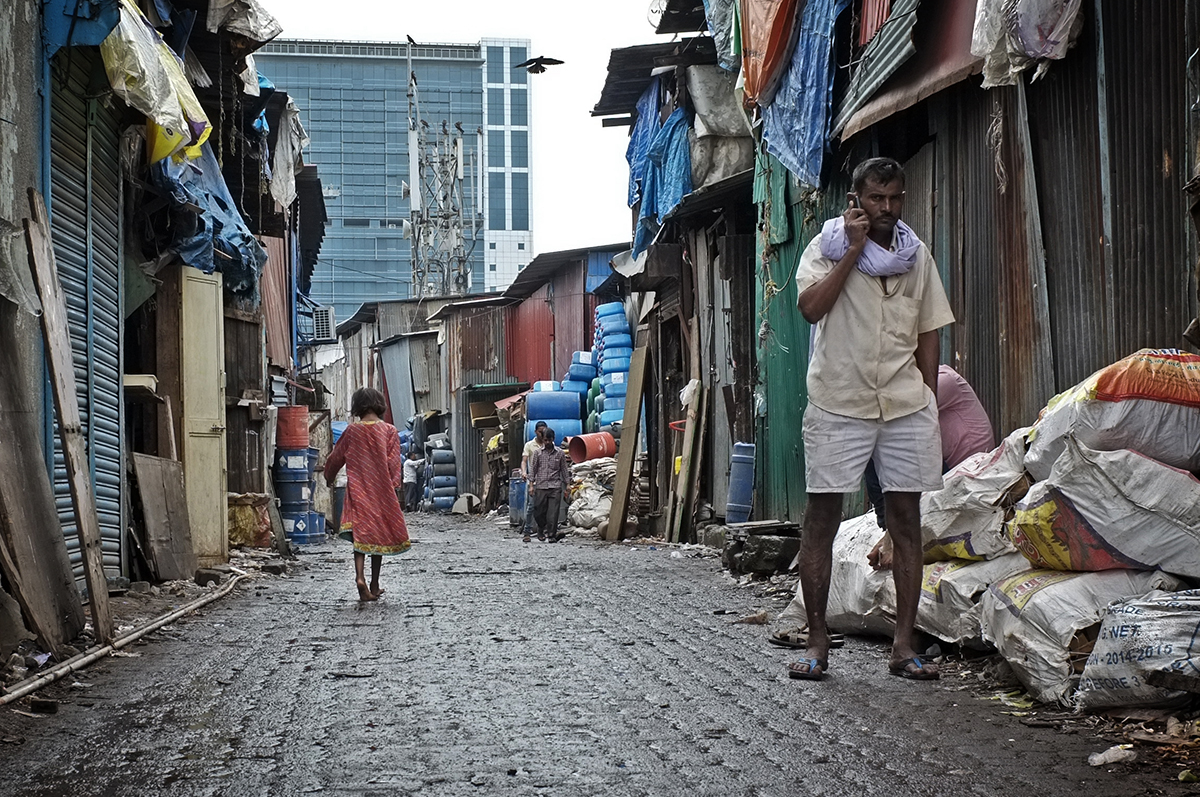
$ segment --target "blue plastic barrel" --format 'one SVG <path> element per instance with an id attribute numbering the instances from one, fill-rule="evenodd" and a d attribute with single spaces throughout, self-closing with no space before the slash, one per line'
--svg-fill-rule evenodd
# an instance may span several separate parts
<path id="1" fill-rule="evenodd" d="M 632 348 L 633 345 L 632 336 L 627 333 L 616 333 L 604 336 L 602 340 L 602 345 L 605 350 L 613 348 Z"/>
<path id="2" fill-rule="evenodd" d="M 435 449 L 429 453 L 429 461 L 431 465 L 444 464 L 454 464 L 456 460 L 453 450 L 449 449 Z"/>
<path id="3" fill-rule="evenodd" d="M 755 456 L 755 444 L 735 442 L 732 453 L 726 514 L 726 523 L 748 522 L 752 508 Z"/>
<path id="4" fill-rule="evenodd" d="M 597 318 L 601 318 L 609 316 L 624 314 L 624 305 L 620 302 L 611 302 L 598 305 L 595 312 Z"/>
<path id="5" fill-rule="evenodd" d="M 629 347 L 606 347 L 603 354 L 603 361 L 621 358 L 628 359 L 632 357 L 633 349 Z"/>
<path id="6" fill-rule="evenodd" d="M 623 420 L 624 410 L 608 410 L 599 414 L 599 419 L 601 426 L 609 425 L 615 422 L 619 422 Z"/>
<path id="7" fill-rule="evenodd" d="M 448 487 L 434 488 L 432 492 L 434 498 L 449 497 L 453 498 L 457 496 L 457 486 L 450 486 Z"/>
<path id="8" fill-rule="evenodd" d="M 428 476 L 456 476 L 456 464 L 452 462 L 448 463 L 441 463 L 430 466 Z"/>
<path id="9" fill-rule="evenodd" d="M 432 508 L 436 511 L 446 512 L 451 510 L 456 499 L 453 497 L 436 497 L 432 499 Z"/>
<path id="10" fill-rule="evenodd" d="M 281 512 L 306 512 L 310 510 L 312 496 L 310 482 L 278 481 L 275 484 L 276 496 L 280 499 Z"/>
<path id="11" fill-rule="evenodd" d="M 603 408 L 609 410 L 623 410 L 627 401 L 624 396 L 605 396 L 603 399 Z"/>
<path id="12" fill-rule="evenodd" d="M 596 376 L 596 367 L 590 364 L 572 363 L 569 367 L 568 372 L 568 376 L 573 380 L 589 381 Z"/>
<path id="13" fill-rule="evenodd" d="M 562 383 L 562 392 L 571 392 L 585 394 L 590 390 L 591 377 L 586 381 L 575 381 L 577 380 L 566 381 Z"/>
<path id="14" fill-rule="evenodd" d="M 305 544 L 309 543 L 310 510 L 294 512 L 281 510 L 281 514 L 285 535 L 289 541 L 295 544 Z"/>
<path id="15" fill-rule="evenodd" d="M 526 398 L 526 412 L 527 418 L 541 419 L 560 418 L 578 418 L 580 414 L 580 400 L 578 392 L 560 392 L 530 393 Z"/>
<path id="16" fill-rule="evenodd" d="M 607 356 L 601 366 L 601 374 L 609 374 L 619 372 L 628 373 L 630 366 L 630 359 L 625 357 L 615 358 L 609 358 Z"/>
<path id="17" fill-rule="evenodd" d="M 337 421 L 331 422 L 333 444 L 336 445 L 342 434 L 349 425 L 347 422 Z M 401 436 L 403 437 L 404 432 L 401 432 Z"/>
<path id="18" fill-rule="evenodd" d="M 593 352 L 589 351 L 577 351 L 573 353 L 572 362 L 574 364 L 594 365 L 595 364 Z"/>
<path id="19" fill-rule="evenodd" d="M 622 382 L 620 383 L 615 383 L 605 386 L 603 390 L 606 401 L 610 398 L 623 398 L 627 396 L 628 387 L 627 383 Z"/>
<path id="20" fill-rule="evenodd" d="M 311 472 L 309 453 L 309 449 L 277 449 L 273 469 L 275 483 L 286 482 L 308 482 L 311 478 Z"/>
<path id="21" fill-rule="evenodd" d="M 509 518 L 510 526 L 519 527 L 523 525 L 525 511 L 526 491 L 526 482 L 519 470 L 513 470 L 509 480 L 508 491 Z"/>
<path id="22" fill-rule="evenodd" d="M 433 476 L 429 481 L 429 485 L 434 489 L 446 487 L 455 487 L 457 483 L 456 477 L 447 475 L 443 476 L 439 475 L 437 476 Z"/>
<path id="23" fill-rule="evenodd" d="M 315 511 L 310 513 L 309 518 L 308 538 L 310 543 L 317 543 L 324 542 L 325 538 L 325 519 L 323 515 Z"/>
<path id="24" fill-rule="evenodd" d="M 560 390 L 560 383 L 552 380 L 543 380 L 535 382 L 533 388 L 534 392 L 552 392 Z"/>
<path id="25" fill-rule="evenodd" d="M 532 440 L 537 420 L 544 420 L 555 433 L 555 444 L 561 444 L 563 438 L 583 434 L 583 424 L 580 418 L 545 418 L 526 421 L 526 441 Z"/>

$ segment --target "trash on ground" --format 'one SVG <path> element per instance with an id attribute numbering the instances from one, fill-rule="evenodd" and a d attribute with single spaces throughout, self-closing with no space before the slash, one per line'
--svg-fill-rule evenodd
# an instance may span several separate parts
<path id="1" fill-rule="evenodd" d="M 1118 763 L 1133 762 L 1137 757 L 1137 753 L 1132 749 L 1132 745 L 1126 744 L 1122 745 L 1116 745 L 1102 752 L 1090 754 L 1088 760 L 1089 765 L 1095 767 Z"/>

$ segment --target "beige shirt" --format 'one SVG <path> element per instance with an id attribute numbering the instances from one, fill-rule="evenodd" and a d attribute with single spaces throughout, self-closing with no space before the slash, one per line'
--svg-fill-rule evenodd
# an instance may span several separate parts
<path id="1" fill-rule="evenodd" d="M 809 401 L 827 412 L 856 418 L 892 420 L 926 408 L 933 393 L 924 383 L 915 358 L 918 335 L 938 329 L 955 321 L 929 248 L 921 244 L 915 266 L 906 274 L 886 279 L 888 290 L 885 294 L 882 280 L 853 269 L 829 313 L 815 325 L 807 379 Z M 831 272 L 837 264 L 821 255 L 819 234 L 803 252 L 795 277 L 800 294 Z"/>

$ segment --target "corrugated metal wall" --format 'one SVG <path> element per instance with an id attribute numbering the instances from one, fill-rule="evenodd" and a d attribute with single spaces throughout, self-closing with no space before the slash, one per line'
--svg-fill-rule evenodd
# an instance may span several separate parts
<path id="1" fill-rule="evenodd" d="M 549 304 L 549 286 L 543 286 L 519 304 L 506 308 L 505 347 L 509 374 L 518 380 L 531 382 L 556 378 L 552 373 L 551 351 L 554 339 L 554 316 Z"/>
<path id="2" fill-rule="evenodd" d="M 594 311 L 588 301 L 590 297 L 586 290 L 586 260 L 563 267 L 555 274 L 551 282 L 551 304 L 554 321 L 554 355 L 550 379 L 559 380 L 568 370 L 575 351 L 590 351 L 594 341 Z"/>
<path id="3" fill-rule="evenodd" d="M 1188 98 L 1186 68 L 1190 52 L 1186 43 L 1185 0 L 1104 0 L 1102 21 L 1107 85 L 1113 219 L 1113 266 L 1117 355 L 1123 356 L 1145 346 L 1175 346 L 1181 344 L 1181 333 L 1194 315 L 1186 200 L 1181 188 L 1188 178 L 1187 114 L 1193 100 Z"/>
<path id="4" fill-rule="evenodd" d="M 1110 270 L 1111 260 L 1105 238 L 1104 189 L 1101 179 L 1101 146 L 1099 125 L 1095 30 L 1094 16 L 1084 13 L 1085 26 L 1069 57 L 1054 65 L 1047 75 L 1027 88 L 1029 119 L 1041 212 L 1054 358 L 1056 391 L 1074 385 L 1099 368 L 1116 359 Z M 1056 194 L 1064 198 L 1063 202 L 1045 201 Z"/>

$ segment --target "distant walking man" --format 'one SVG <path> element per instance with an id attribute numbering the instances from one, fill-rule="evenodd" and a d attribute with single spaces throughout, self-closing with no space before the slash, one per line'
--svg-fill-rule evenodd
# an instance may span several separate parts
<path id="1" fill-rule="evenodd" d="M 524 445 L 520 467 L 520 471 L 525 480 L 525 510 L 522 523 L 523 541 L 529 542 L 533 519 L 533 509 L 534 499 L 532 483 L 530 478 L 529 461 L 532 456 L 542 445 L 542 434 L 547 425 L 545 421 L 536 421 L 534 437 Z"/>
<path id="2" fill-rule="evenodd" d="M 533 486 L 534 506 L 534 519 L 538 529 L 538 539 L 542 541 L 557 542 L 560 537 L 557 528 L 562 497 L 570 478 L 565 455 L 555 444 L 555 431 L 548 427 L 542 431 L 542 447 L 533 453 L 529 461 L 530 482 Z"/>
<path id="3" fill-rule="evenodd" d="M 807 657 L 788 666 L 790 677 L 820 681 L 829 670 L 826 611 L 831 575 L 833 541 L 841 520 L 844 494 L 858 489 L 868 462 L 873 461 L 886 499 L 888 526 L 894 542 L 893 574 L 897 596 L 896 630 L 888 668 L 891 673 L 920 681 L 939 677 L 937 666 L 919 659 L 913 645 L 922 563 L 919 509 L 920 492 L 942 488 L 942 457 L 936 395 L 939 354 L 938 329 L 954 321 L 934 262 L 925 244 L 900 220 L 906 184 L 902 167 L 894 160 L 874 157 L 855 168 L 847 212 L 829 221 L 804 251 L 796 273 L 799 311 L 815 328 L 807 381 L 809 400 L 803 421 L 808 499 L 801 552 L 801 582 L 809 629 Z"/>

